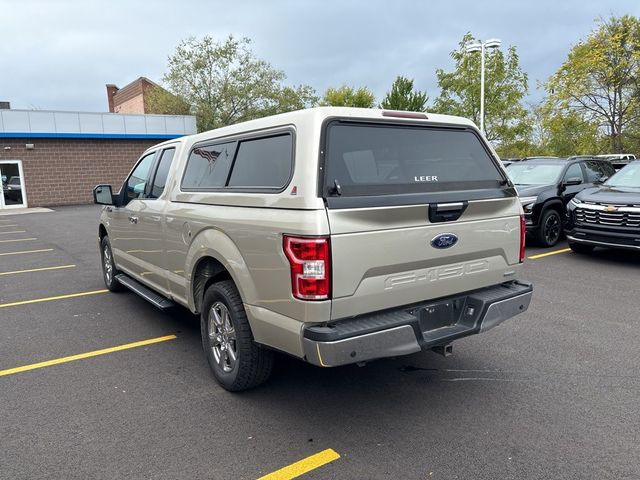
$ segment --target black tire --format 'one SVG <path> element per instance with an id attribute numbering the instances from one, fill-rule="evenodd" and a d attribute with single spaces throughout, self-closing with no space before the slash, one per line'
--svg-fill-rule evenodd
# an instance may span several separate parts
<path id="1" fill-rule="evenodd" d="M 551 247 L 557 244 L 562 234 L 563 228 L 562 219 L 557 210 L 549 209 L 544 211 L 539 224 L 536 234 L 536 242 L 539 246 L 546 247 Z"/>
<path id="2" fill-rule="evenodd" d="M 208 287 L 204 295 L 201 313 L 201 332 L 203 348 L 214 377 L 222 387 L 229 391 L 235 392 L 250 389 L 264 383 L 270 376 L 273 366 L 273 352 L 258 345 L 254 340 L 239 292 L 232 281 L 226 280 L 214 284 Z"/>
<path id="3" fill-rule="evenodd" d="M 569 246 L 573 252 L 581 254 L 587 254 L 592 253 L 595 247 L 593 245 L 589 245 L 572 242 L 569 242 Z"/>
<path id="4" fill-rule="evenodd" d="M 117 275 L 121 272 L 117 269 L 114 261 L 109 239 L 106 234 L 101 241 L 101 262 L 104 282 L 108 290 L 112 292 L 118 292 L 123 290 L 124 288 L 115 277 Z"/>

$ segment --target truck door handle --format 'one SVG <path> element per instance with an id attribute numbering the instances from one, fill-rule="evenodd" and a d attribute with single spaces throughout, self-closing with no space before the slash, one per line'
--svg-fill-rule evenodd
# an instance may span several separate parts
<path id="1" fill-rule="evenodd" d="M 136 216 L 129 216 L 128 218 L 130 223 L 133 224 L 137 224 L 138 222 L 138 217 Z"/>

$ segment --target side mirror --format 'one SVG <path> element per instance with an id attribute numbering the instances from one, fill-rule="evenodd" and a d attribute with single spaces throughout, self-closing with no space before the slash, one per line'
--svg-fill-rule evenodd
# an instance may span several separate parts
<path id="1" fill-rule="evenodd" d="M 564 187 L 565 186 L 572 186 L 579 185 L 583 183 L 581 178 L 577 177 L 572 177 L 567 179 L 563 182 Z"/>
<path id="2" fill-rule="evenodd" d="M 594 181 L 595 184 L 602 184 L 608 180 L 610 178 L 607 176 L 602 176 Z"/>
<path id="3" fill-rule="evenodd" d="M 102 205 L 113 205 L 114 203 L 111 185 L 97 185 L 93 190 L 94 203 Z"/>

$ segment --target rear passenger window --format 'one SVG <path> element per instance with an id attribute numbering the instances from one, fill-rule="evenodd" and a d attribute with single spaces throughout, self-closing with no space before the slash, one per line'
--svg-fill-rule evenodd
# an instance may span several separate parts
<path id="1" fill-rule="evenodd" d="M 170 149 L 165 149 L 162 153 L 155 175 L 150 198 L 154 199 L 159 197 L 163 193 L 168 175 L 174 155 L 176 149 L 172 148 Z"/>
<path id="2" fill-rule="evenodd" d="M 222 144 L 202 146 L 194 148 L 190 154 L 182 181 L 181 187 L 184 189 L 202 189 L 223 187 L 226 183 L 229 171 L 233 158 L 236 142 L 229 142 Z"/>
<path id="3" fill-rule="evenodd" d="M 616 171 L 613 165 L 609 162 L 605 161 L 600 163 L 604 176 L 608 178 L 612 176 L 616 173 Z"/>
<path id="4" fill-rule="evenodd" d="M 592 183 L 599 180 L 604 177 L 608 177 L 612 176 L 614 172 L 613 168 L 603 162 L 597 161 L 586 161 L 585 163 L 587 178 L 587 182 Z"/>
<path id="5" fill-rule="evenodd" d="M 241 141 L 239 145 L 228 186 L 235 187 L 274 188 L 283 188 L 287 183 L 291 174 L 292 162 L 292 135 L 286 134 L 277 136 Z"/>

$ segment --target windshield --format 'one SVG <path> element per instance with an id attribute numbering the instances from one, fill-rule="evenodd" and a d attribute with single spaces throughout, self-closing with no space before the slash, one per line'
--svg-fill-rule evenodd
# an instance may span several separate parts
<path id="1" fill-rule="evenodd" d="M 506 167 L 507 171 L 512 181 L 516 185 L 546 185 L 556 183 L 563 169 L 563 165 L 559 164 L 539 164 L 522 162 L 511 164 Z"/>
<path id="2" fill-rule="evenodd" d="M 605 182 L 605 185 L 615 187 L 633 187 L 640 188 L 640 163 L 633 163 L 626 166 L 613 175 L 609 180 Z"/>

